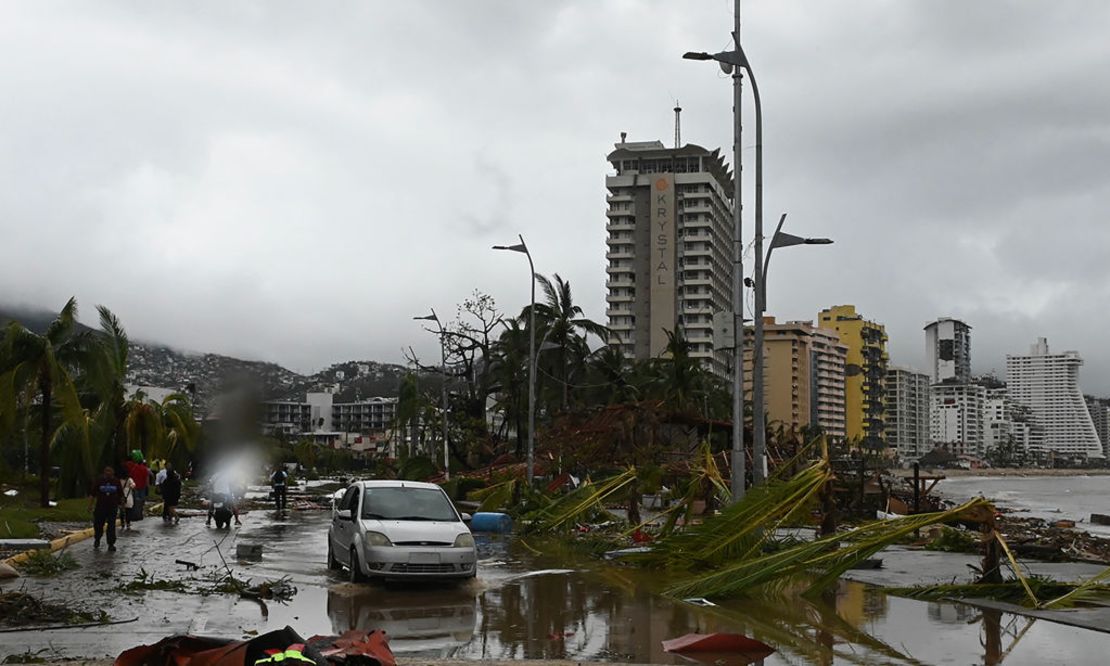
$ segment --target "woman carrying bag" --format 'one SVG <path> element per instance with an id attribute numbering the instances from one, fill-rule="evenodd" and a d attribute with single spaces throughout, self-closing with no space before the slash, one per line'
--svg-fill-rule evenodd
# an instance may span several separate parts
<path id="1" fill-rule="evenodd" d="M 131 511 L 134 506 L 134 500 L 135 482 L 130 476 L 125 467 L 121 472 L 122 477 L 121 482 L 123 489 L 123 499 L 119 510 L 121 526 L 123 530 L 131 530 Z"/>

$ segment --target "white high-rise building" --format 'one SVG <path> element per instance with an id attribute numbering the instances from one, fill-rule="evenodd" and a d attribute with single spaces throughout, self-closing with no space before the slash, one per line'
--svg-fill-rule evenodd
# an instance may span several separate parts
<path id="1" fill-rule="evenodd" d="M 1086 401 L 1091 418 L 1103 448 L 1103 454 L 1110 457 L 1110 405 L 1106 399 L 1086 396 Z"/>
<path id="2" fill-rule="evenodd" d="M 1102 446 L 1079 385 L 1079 368 L 1083 361 L 1075 350 L 1051 355 L 1046 338 L 1040 338 L 1031 348 L 1029 355 L 1007 355 L 1007 388 L 1014 401 L 1029 408 L 1038 426 L 1031 438 L 1030 447 L 1033 453 L 1080 458 L 1103 458 Z"/>
<path id="3" fill-rule="evenodd" d="M 1034 429 L 1029 409 L 1014 402 L 1010 397 L 1007 388 L 993 388 L 987 390 L 984 406 L 984 425 L 983 448 L 984 454 L 994 449 L 1013 443 L 1014 453 L 1028 454 Z"/>
<path id="4" fill-rule="evenodd" d="M 950 384 L 938 383 L 931 386 L 930 435 L 933 444 L 944 446 L 954 454 L 981 457 L 984 453 L 984 409 L 986 402 L 987 388 L 976 384 Z"/>
<path id="5" fill-rule="evenodd" d="M 692 144 L 667 149 L 660 141 L 629 142 L 623 137 L 607 158 L 616 172 L 608 176 L 607 303 L 608 326 L 613 334 L 609 340 L 629 358 L 646 359 L 661 356 L 667 344 L 667 332 L 682 329 L 691 346 L 691 356 L 702 360 L 707 368 L 723 377 L 728 375 L 730 351 L 714 348 L 713 314 L 731 311 L 732 285 L 732 174 L 719 153 Z"/>
<path id="6" fill-rule="evenodd" d="M 930 383 L 928 375 L 909 368 L 892 366 L 887 369 L 885 385 L 885 409 L 884 422 L 886 430 L 887 443 L 896 449 L 900 458 L 909 461 L 915 461 L 930 450 Z"/>
<path id="7" fill-rule="evenodd" d="M 925 326 L 926 338 L 926 352 L 931 381 L 935 383 L 969 383 L 971 376 L 970 349 L 970 327 L 965 322 L 951 318 L 941 318 Z"/>

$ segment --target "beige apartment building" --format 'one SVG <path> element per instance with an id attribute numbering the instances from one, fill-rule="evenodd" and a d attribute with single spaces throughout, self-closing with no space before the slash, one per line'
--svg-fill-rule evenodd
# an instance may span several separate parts
<path id="1" fill-rule="evenodd" d="M 848 349 L 840 340 L 836 332 L 816 327 L 810 321 L 792 321 L 777 323 L 774 317 L 766 316 L 764 320 L 764 371 L 765 401 L 769 424 L 781 423 L 788 430 L 797 432 L 809 425 L 820 426 L 829 437 L 844 438 L 846 434 L 845 391 L 845 361 Z M 753 337 L 747 334 L 744 360 L 746 393 L 751 391 Z"/>
<path id="2" fill-rule="evenodd" d="M 693 144 L 668 149 L 659 141 L 629 142 L 623 139 L 607 157 L 615 172 L 607 176 L 607 323 L 612 332 L 610 344 L 619 347 L 627 357 L 641 360 L 661 356 L 667 344 L 667 333 L 681 327 L 691 345 L 691 354 L 720 377 L 728 376 L 730 350 L 714 348 L 713 314 L 731 310 L 732 175 L 717 149 L 712 151 Z"/>

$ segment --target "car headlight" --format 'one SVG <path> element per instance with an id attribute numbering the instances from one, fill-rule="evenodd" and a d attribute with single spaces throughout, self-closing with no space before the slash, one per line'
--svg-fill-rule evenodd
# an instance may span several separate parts
<path id="1" fill-rule="evenodd" d="M 390 547 L 393 545 L 389 539 L 382 533 L 371 531 L 365 533 L 365 540 L 368 546 L 373 547 Z"/>
<path id="2" fill-rule="evenodd" d="M 453 547 L 460 548 L 472 548 L 476 545 L 472 534 L 468 533 L 462 533 L 457 536 L 453 545 Z"/>

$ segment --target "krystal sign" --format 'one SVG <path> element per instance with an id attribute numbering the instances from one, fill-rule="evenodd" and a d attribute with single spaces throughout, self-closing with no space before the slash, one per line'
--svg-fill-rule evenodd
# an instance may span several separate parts
<path id="1" fill-rule="evenodd" d="M 657 175 L 650 189 L 651 260 L 650 277 L 650 323 L 649 344 L 651 357 L 659 356 L 664 352 L 667 342 L 666 330 L 674 330 L 676 320 L 675 277 L 676 267 L 675 192 L 673 174 L 666 173 Z"/>

